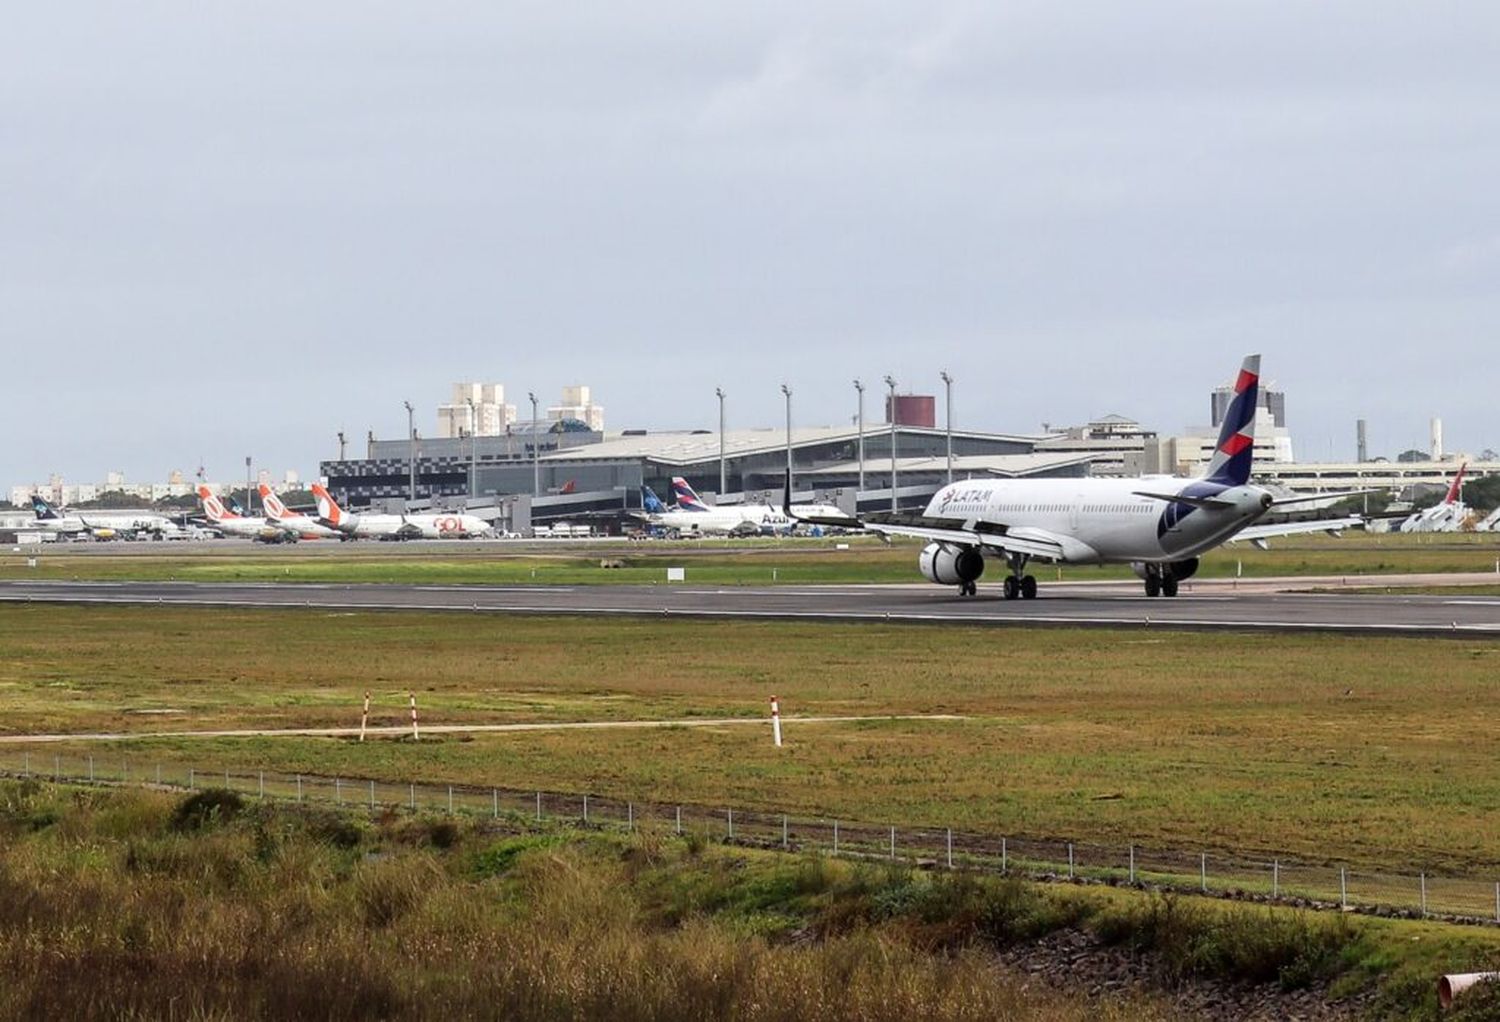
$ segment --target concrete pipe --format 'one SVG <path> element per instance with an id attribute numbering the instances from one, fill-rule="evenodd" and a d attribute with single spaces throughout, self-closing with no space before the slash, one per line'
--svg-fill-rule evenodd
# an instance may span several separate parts
<path id="1" fill-rule="evenodd" d="M 1485 981 L 1500 982 L 1500 972 L 1483 972 L 1479 973 L 1441 975 L 1438 984 L 1438 993 L 1440 1005 L 1444 1009 L 1450 1008 L 1457 997 L 1462 993 L 1477 984 Z"/>

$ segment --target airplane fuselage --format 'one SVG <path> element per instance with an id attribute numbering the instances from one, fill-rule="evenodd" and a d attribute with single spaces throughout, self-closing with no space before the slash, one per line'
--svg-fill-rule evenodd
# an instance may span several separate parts
<path id="1" fill-rule="evenodd" d="M 1256 486 L 1226 486 L 1206 481 L 1164 477 L 1141 477 L 1120 479 L 976 480 L 951 484 L 940 489 L 926 508 L 925 517 L 983 531 L 984 523 L 1003 524 L 1007 533 L 1021 538 L 1030 530 L 1062 543 L 1062 563 L 1162 563 L 1192 558 L 1218 545 L 1266 513 L 1272 500 L 1268 491 Z M 1222 501 L 1226 507 L 1205 507 L 1137 495 L 1139 491 Z"/>

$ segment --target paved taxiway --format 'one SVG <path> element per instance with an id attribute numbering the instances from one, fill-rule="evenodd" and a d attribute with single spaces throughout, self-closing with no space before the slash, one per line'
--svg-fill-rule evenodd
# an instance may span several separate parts
<path id="1" fill-rule="evenodd" d="M 889 621 L 962 624 L 1263 629 L 1500 637 L 1500 596 L 1429 596 L 1288 592 L 1265 580 L 1237 585 L 1232 581 L 1199 583 L 1175 599 L 1144 597 L 1137 583 L 1069 583 L 1045 585 L 1036 601 L 1005 601 L 989 586 L 976 598 L 961 598 L 950 588 L 925 585 L 711 587 L 691 585 L 509 586 L 449 585 L 20 581 L 0 582 L 0 601 L 312 608 L 324 610 L 411 609 L 492 613 L 543 613 L 851 621 Z"/>

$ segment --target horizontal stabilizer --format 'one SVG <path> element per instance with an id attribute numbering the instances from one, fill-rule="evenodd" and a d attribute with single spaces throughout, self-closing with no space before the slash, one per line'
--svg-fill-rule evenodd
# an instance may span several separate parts
<path id="1" fill-rule="evenodd" d="M 1133 495 L 1156 499 L 1172 503 L 1179 503 L 1188 505 L 1192 507 L 1211 510 L 1222 509 L 1228 509 L 1235 506 L 1232 502 L 1213 497 L 1192 496 L 1180 494 L 1170 494 L 1141 491 L 1133 491 Z"/>

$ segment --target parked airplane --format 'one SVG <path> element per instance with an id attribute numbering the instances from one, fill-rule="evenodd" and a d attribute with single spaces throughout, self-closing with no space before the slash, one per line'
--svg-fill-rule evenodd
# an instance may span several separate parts
<path id="1" fill-rule="evenodd" d="M 1466 467 L 1466 461 L 1460 467 L 1443 500 L 1437 504 L 1416 512 L 1400 523 L 1399 531 L 1405 533 L 1444 532 L 1457 532 L 1470 514 L 1460 498 L 1462 480 Z"/>
<path id="2" fill-rule="evenodd" d="M 947 484 L 936 493 L 922 514 L 884 513 L 854 518 L 804 517 L 803 521 L 930 540 L 919 556 L 919 571 L 933 583 L 959 586 L 961 594 L 974 595 L 987 558 L 1003 559 L 1009 569 L 1002 589 L 1006 599 L 1037 597 L 1037 580 L 1025 570 L 1031 561 L 1077 564 L 1127 563 L 1143 579 L 1146 596 L 1176 596 L 1180 582 L 1197 572 L 1200 555 L 1232 539 L 1254 540 L 1297 532 L 1332 531 L 1362 523 L 1359 518 L 1254 525 L 1275 507 L 1329 499 L 1330 494 L 1279 498 L 1250 482 L 1260 355 L 1250 355 L 1242 364 L 1212 459 L 1202 477 L 1190 480 L 1168 477 L 984 480 Z"/>
<path id="3" fill-rule="evenodd" d="M 212 528 L 226 535 L 249 538 L 264 542 L 276 542 L 289 541 L 295 538 L 286 531 L 269 522 L 263 517 L 245 516 L 237 504 L 227 509 L 221 500 L 208 486 L 200 484 L 196 490 L 206 519 Z"/>
<path id="4" fill-rule="evenodd" d="M 789 534 L 795 529 L 797 522 L 784 511 L 767 504 L 730 504 L 711 507 L 702 501 L 688 482 L 683 477 L 672 477 L 672 488 L 677 509 L 695 514 L 708 513 L 721 514 L 732 519 L 736 514 L 745 527 L 739 531 L 748 534 Z M 818 509 L 817 513 L 838 515 L 842 513 L 838 508 L 824 505 L 794 505 L 794 511 L 798 508 Z"/>
<path id="5" fill-rule="evenodd" d="M 136 538 L 144 534 L 157 539 L 181 535 L 183 530 L 167 517 L 150 512 L 109 512 L 77 511 L 61 513 L 39 495 L 32 495 L 32 504 L 38 530 L 73 535 L 88 533 L 96 539 Z"/>
<path id="6" fill-rule="evenodd" d="M 289 511 L 267 484 L 261 483 L 258 488 L 268 523 L 300 539 L 347 538 L 343 533 L 322 523 L 317 519 L 304 513 Z"/>
<path id="7" fill-rule="evenodd" d="M 685 536 L 718 535 L 756 535 L 760 530 L 759 521 L 753 522 L 737 508 L 711 508 L 700 503 L 691 507 L 685 507 L 680 500 L 674 507 L 667 507 L 649 487 L 642 486 L 643 512 L 641 517 L 652 526 L 673 531 Z"/>
<path id="8" fill-rule="evenodd" d="M 344 511 L 321 484 L 314 483 L 311 488 L 317 500 L 319 521 L 348 538 L 414 539 L 471 538 L 492 534 L 493 530 L 489 522 L 475 515 L 446 512 L 412 514 L 352 513 Z"/>

